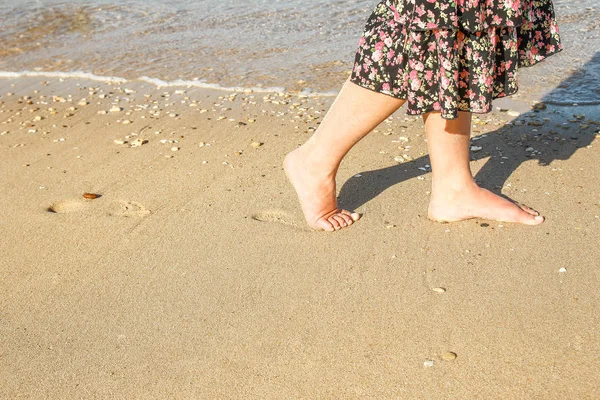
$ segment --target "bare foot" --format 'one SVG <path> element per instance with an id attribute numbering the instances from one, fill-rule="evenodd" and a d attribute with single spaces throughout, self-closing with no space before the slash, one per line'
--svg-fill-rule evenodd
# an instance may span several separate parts
<path id="1" fill-rule="evenodd" d="M 335 177 L 335 172 L 320 171 L 306 160 L 306 144 L 286 155 L 284 162 L 284 169 L 287 176 L 297 193 L 306 221 L 311 228 L 318 230 L 335 231 L 348 226 L 359 219 L 361 215 L 337 208 Z"/>
<path id="2" fill-rule="evenodd" d="M 517 204 L 478 186 L 474 184 L 467 189 L 453 192 L 449 195 L 448 193 L 432 195 L 427 216 L 434 221 L 443 222 L 449 222 L 463 220 L 473 218 L 481 218 L 491 220 L 506 222 L 512 222 L 530 225 L 537 225 L 544 222 L 544 217 L 540 216 L 539 213 L 525 206 Z"/>

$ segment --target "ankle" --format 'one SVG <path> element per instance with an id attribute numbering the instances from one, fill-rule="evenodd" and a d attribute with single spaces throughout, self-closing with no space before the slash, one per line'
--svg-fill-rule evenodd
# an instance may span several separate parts
<path id="1" fill-rule="evenodd" d="M 330 152 L 329 153 L 318 147 L 313 143 L 307 142 L 298 149 L 301 155 L 302 165 L 304 169 L 312 173 L 316 173 L 329 176 L 335 176 L 339 167 L 341 160 L 332 156 Z"/>
<path id="2" fill-rule="evenodd" d="M 448 199 L 452 199 L 457 197 L 463 193 L 479 189 L 479 187 L 475 181 L 471 176 L 466 177 L 437 179 L 434 179 L 432 183 L 432 195 L 441 196 Z"/>

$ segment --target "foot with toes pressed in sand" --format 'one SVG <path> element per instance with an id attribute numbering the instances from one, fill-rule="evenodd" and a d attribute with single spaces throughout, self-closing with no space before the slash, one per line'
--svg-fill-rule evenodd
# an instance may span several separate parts
<path id="1" fill-rule="evenodd" d="M 335 231 L 351 225 L 360 218 L 360 214 L 337 208 L 336 187 L 335 178 L 336 170 L 321 169 L 313 165 L 308 161 L 307 150 L 308 143 L 291 152 L 285 157 L 284 164 L 285 173 L 292 184 L 299 198 L 302 210 L 309 227 L 316 230 Z"/>

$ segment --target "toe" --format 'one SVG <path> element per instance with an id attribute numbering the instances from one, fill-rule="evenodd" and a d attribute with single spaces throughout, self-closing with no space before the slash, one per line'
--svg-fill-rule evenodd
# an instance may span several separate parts
<path id="1" fill-rule="evenodd" d="M 336 218 L 335 220 L 334 215 L 327 217 L 327 219 L 326 220 L 331 224 L 335 231 L 341 229 L 340 223 Z"/>
<path id="2" fill-rule="evenodd" d="M 345 219 L 339 214 L 336 214 L 331 217 L 331 218 L 335 219 L 338 223 L 341 228 L 348 226 L 348 225 Z"/>
<path id="3" fill-rule="evenodd" d="M 352 225 L 354 221 L 351 216 L 346 213 L 344 213 L 343 211 L 337 215 L 342 218 L 343 218 L 346 223 L 347 226 Z"/>
<path id="4" fill-rule="evenodd" d="M 538 214 L 540 213 L 536 211 L 525 205 L 518 203 L 516 203 L 518 207 L 519 207 L 524 211 L 531 215 L 536 216 L 540 215 Z"/>
<path id="5" fill-rule="evenodd" d="M 360 218 L 360 214 L 355 212 L 351 212 L 346 210 L 342 210 L 342 213 L 345 215 L 349 216 L 354 222 L 358 220 Z"/>
<path id="6" fill-rule="evenodd" d="M 333 223 L 328 220 L 330 219 L 325 218 L 321 218 L 312 226 L 316 229 L 321 230 L 332 232 L 336 230 L 336 228 L 333 224 Z"/>
<path id="7" fill-rule="evenodd" d="M 517 222 L 522 223 L 528 225 L 538 225 L 544 222 L 544 217 L 543 217 L 539 215 L 530 214 L 522 211 L 517 219 Z"/>

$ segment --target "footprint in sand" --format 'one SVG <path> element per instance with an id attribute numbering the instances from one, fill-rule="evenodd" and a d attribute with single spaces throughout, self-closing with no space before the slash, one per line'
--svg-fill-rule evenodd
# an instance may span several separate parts
<path id="1" fill-rule="evenodd" d="M 78 212 L 86 210 L 88 207 L 87 201 L 85 200 L 71 199 L 60 201 L 53 204 L 47 208 L 47 212 L 63 214 L 66 213 Z"/>
<path id="2" fill-rule="evenodd" d="M 152 212 L 139 203 L 130 201 L 111 201 L 107 202 L 98 199 L 94 200 L 87 200 L 83 198 L 81 199 L 68 199 L 56 202 L 47 208 L 47 212 L 59 214 L 81 213 L 88 214 L 103 214 L 111 216 L 140 218 L 148 215 Z"/>
<path id="3" fill-rule="evenodd" d="M 152 213 L 141 204 L 136 202 L 130 201 L 119 201 L 113 205 L 112 209 L 109 213 L 109 215 L 116 216 L 134 218 L 144 217 Z"/>
<path id="4" fill-rule="evenodd" d="M 296 228 L 301 229 L 298 224 L 287 212 L 280 210 L 266 210 L 252 215 L 252 219 L 257 221 L 264 222 L 278 223 L 295 227 Z M 309 230 L 308 228 L 302 230 Z"/>

